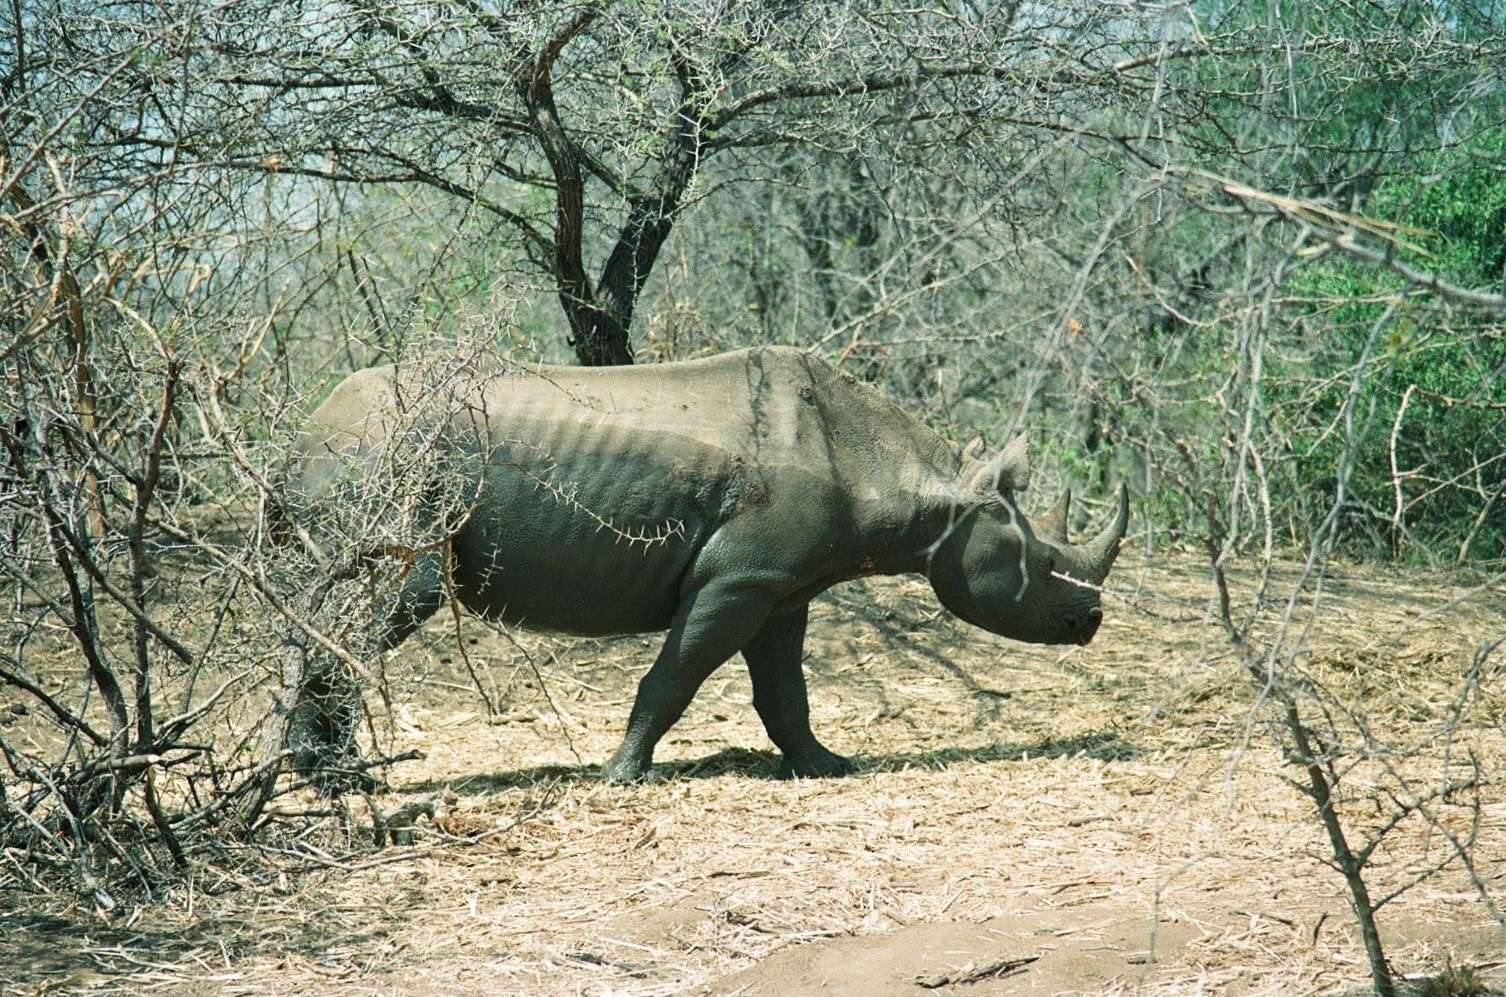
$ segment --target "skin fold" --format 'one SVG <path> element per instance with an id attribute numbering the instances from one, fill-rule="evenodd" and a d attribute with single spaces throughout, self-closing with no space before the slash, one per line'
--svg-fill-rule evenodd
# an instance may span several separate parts
<path id="1" fill-rule="evenodd" d="M 1121 488 L 1118 513 L 1098 537 L 1078 546 L 1066 540 L 1066 502 L 1034 522 L 1015 503 L 1031 476 L 1023 437 L 992 457 L 973 447 L 959 455 L 943 438 L 850 376 L 797 349 L 766 346 L 688 362 L 613 368 L 478 366 L 437 393 L 390 366 L 362 370 L 345 379 L 315 412 L 300 438 L 291 488 L 301 509 L 336 516 L 351 480 L 377 475 L 427 474 L 426 465 L 391 456 L 414 439 L 444 474 L 416 482 L 443 542 L 409 553 L 397 596 L 379 603 L 372 624 L 377 651 L 396 646 L 446 601 L 446 545 L 455 597 L 470 611 L 504 623 L 585 636 L 667 631 L 659 656 L 640 683 L 622 744 L 602 770 L 610 781 L 630 781 L 647 775 L 655 746 L 712 671 L 740 652 L 749 668 L 755 706 L 790 775 L 817 776 L 850 772 L 850 762 L 822 746 L 812 731 L 801 660 L 809 600 L 836 583 L 871 574 L 923 573 L 948 611 L 993 633 L 1033 643 L 1087 643 L 1102 620 L 1098 593 L 1126 529 L 1127 499 Z"/>

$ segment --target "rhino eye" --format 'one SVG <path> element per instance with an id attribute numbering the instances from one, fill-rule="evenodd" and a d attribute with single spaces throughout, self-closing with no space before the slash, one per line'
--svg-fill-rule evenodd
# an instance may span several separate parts
<path id="1" fill-rule="evenodd" d="M 1054 573 L 1056 569 L 1056 559 L 1054 555 L 1049 555 L 1048 553 L 1045 563 L 1045 570 L 1048 575 Z"/>

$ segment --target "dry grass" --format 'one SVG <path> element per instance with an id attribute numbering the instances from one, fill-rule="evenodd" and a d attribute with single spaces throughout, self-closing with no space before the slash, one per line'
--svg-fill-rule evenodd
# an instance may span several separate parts
<path id="1" fill-rule="evenodd" d="M 58 985 L 190 993 L 1057 993 L 1327 993 L 1366 982 L 1339 877 L 1321 866 L 1322 833 L 1283 777 L 1282 761 L 1251 710 L 1254 693 L 1214 629 L 1204 625 L 1205 573 L 1195 560 L 1160 560 L 1123 567 L 1117 577 L 1140 609 L 1114 605 L 1095 644 L 1070 650 L 1024 647 L 972 631 L 939 617 L 924 585 L 898 580 L 846 587 L 815 607 L 809 663 L 815 728 L 835 750 L 861 756 L 861 773 L 846 780 L 779 783 L 740 666 L 715 674 L 659 752 L 664 781 L 625 789 L 600 784 L 590 768 L 612 750 L 654 640 L 568 643 L 515 634 L 544 670 L 553 708 L 510 642 L 468 622 L 471 662 L 489 666 L 509 705 L 501 718 L 485 718 L 455 657 L 451 621 L 439 620 L 400 652 L 413 695 L 386 723 L 397 750 L 421 746 L 427 758 L 398 768 L 383 809 L 449 787 L 456 802 L 410 846 L 351 850 L 335 818 L 312 818 L 298 848 L 289 840 L 282 877 L 205 871 L 168 904 L 104 925 L 75 910 L 13 912 L 0 949 L 0 977 L 17 993 Z M 1485 590 L 1443 610 L 1460 593 L 1422 574 L 1343 568 L 1306 664 L 1349 699 L 1365 702 L 1378 735 L 1426 750 L 1406 764 L 1418 772 L 1437 762 L 1437 721 L 1476 645 L 1506 628 L 1506 592 Z M 1442 967 L 1446 956 L 1499 982 L 1506 941 L 1464 876 L 1449 869 L 1382 911 L 1394 963 L 1407 973 Z M 1506 771 L 1502 691 L 1489 691 L 1453 748 L 1472 748 L 1490 772 Z M 1497 893 L 1506 881 L 1506 792 L 1492 784 L 1483 811 L 1479 873 Z M 1439 838 L 1406 826 L 1380 855 L 1372 875 L 1383 887 L 1438 850 Z M 916 982 L 1034 955 L 1036 961 L 947 989 Z M 1346 813 L 1357 830 L 1381 819 L 1357 804 Z M 370 825 L 358 802 L 347 827 Z"/>

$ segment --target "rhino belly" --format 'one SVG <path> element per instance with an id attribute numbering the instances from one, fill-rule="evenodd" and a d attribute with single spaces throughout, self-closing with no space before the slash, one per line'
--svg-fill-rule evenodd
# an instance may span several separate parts
<path id="1" fill-rule="evenodd" d="M 612 487 L 556 489 L 526 476 L 494 471 L 480 506 L 454 541 L 456 592 L 469 609 L 488 618 L 534 629 L 584 636 L 600 636 L 668 630 L 678 607 L 682 582 L 705 532 L 708 516 L 691 497 L 675 495 L 673 489 L 646 487 L 646 468 L 634 468 L 638 473 L 612 478 Z"/>

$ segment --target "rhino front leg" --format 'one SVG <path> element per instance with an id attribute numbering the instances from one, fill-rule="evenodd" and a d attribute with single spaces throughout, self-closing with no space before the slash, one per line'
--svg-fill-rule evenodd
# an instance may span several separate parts
<path id="1" fill-rule="evenodd" d="M 656 661 L 639 685 L 623 742 L 603 768 L 603 776 L 608 782 L 625 783 L 642 779 L 650 769 L 655 745 L 682 714 L 705 679 L 749 641 L 766 619 L 770 601 L 760 592 L 727 585 L 711 585 L 690 596 L 676 617 Z"/>
<path id="2" fill-rule="evenodd" d="M 854 770 L 851 761 L 829 750 L 819 743 L 810 727 L 808 693 L 802 666 L 803 646 L 809 608 L 803 605 L 798 610 L 770 618 L 742 650 L 752 680 L 754 704 L 770 738 L 785 756 L 780 777 L 818 777 L 850 774 Z"/>

